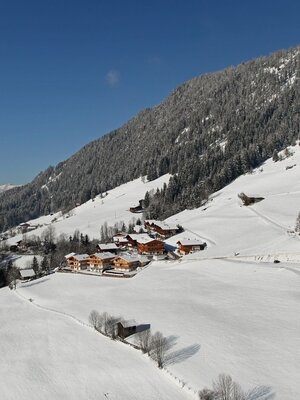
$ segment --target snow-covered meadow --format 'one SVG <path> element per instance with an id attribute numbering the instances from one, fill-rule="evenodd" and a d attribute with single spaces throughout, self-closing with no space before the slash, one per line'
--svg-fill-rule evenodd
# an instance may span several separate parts
<path id="1" fill-rule="evenodd" d="M 274 394 L 276 399 L 294 400 L 300 397 L 299 367 L 300 363 L 300 316 L 300 243 L 298 235 L 292 232 L 300 209 L 300 146 L 295 146 L 292 156 L 276 163 L 270 160 L 251 174 L 244 175 L 211 197 L 207 203 L 197 210 L 187 210 L 172 217 L 168 221 L 179 223 L 185 228 L 185 232 L 167 241 L 173 246 L 180 237 L 198 237 L 207 242 L 208 248 L 202 252 L 191 254 L 178 261 L 156 261 L 132 279 L 121 279 L 57 273 L 26 284 L 19 284 L 17 292 L 0 289 L 0 355 L 0 376 L 7 376 L 2 386 L 7 399 L 16 398 L 23 392 L 22 399 L 48 398 L 83 399 L 105 398 L 103 393 L 108 393 L 109 399 L 174 399 L 195 398 L 195 391 L 211 384 L 219 373 L 228 373 L 246 389 L 256 386 L 269 386 L 269 394 Z M 143 323 L 150 323 L 153 331 L 160 330 L 168 337 L 171 345 L 166 362 L 166 370 L 161 371 L 146 357 L 137 351 L 104 338 L 79 322 L 87 323 L 89 312 L 93 309 L 104 311 Z M 149 185 L 136 181 L 110 191 L 108 197 L 78 207 L 75 215 L 54 224 L 58 233 L 63 232 L 69 233 L 76 228 L 92 236 L 99 235 L 99 226 L 105 221 L 112 225 L 116 220 L 128 221 L 133 216 L 126 210 L 143 196 L 140 191 L 128 188 Z M 243 206 L 237 195 L 241 192 L 266 198 L 250 207 Z M 39 389 L 46 396 L 35 397 Z M 17 375 L 19 386 L 13 385 Z M 273 259 L 279 259 L 280 263 L 274 264 Z"/>

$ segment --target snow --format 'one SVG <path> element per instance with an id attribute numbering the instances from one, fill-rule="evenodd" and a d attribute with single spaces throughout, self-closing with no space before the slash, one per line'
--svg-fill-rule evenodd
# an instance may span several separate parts
<path id="1" fill-rule="evenodd" d="M 7 184 L 2 184 L 4 185 L 0 185 L 0 193 L 4 192 L 11 189 L 15 187 L 17 187 L 17 185 Z"/>
<path id="2" fill-rule="evenodd" d="M 270 159 L 252 173 L 244 175 L 210 197 L 206 204 L 197 209 L 184 211 L 168 219 L 166 223 L 183 225 L 185 231 L 165 241 L 171 245 L 186 237 L 205 241 L 208 246 L 205 250 L 184 257 L 177 261 L 154 261 L 132 278 L 127 279 L 59 273 L 28 283 L 19 284 L 16 292 L 0 289 L 0 355 L 0 376 L 7 376 L 1 388 L 5 399 L 20 398 L 18 391 L 22 387 L 22 399 L 34 400 L 39 389 L 39 398 L 99 398 L 105 392 L 111 393 L 111 399 L 169 399 L 195 398 L 195 391 L 209 385 L 221 373 L 228 373 L 246 390 L 254 386 L 268 385 L 278 399 L 294 400 L 300 397 L 300 382 L 298 375 L 300 360 L 300 317 L 300 243 L 298 234 L 293 232 L 297 216 L 300 210 L 300 146 L 291 147 L 293 154 L 275 163 Z M 165 370 L 159 371 L 146 356 L 120 343 L 110 341 L 77 322 L 87 323 L 89 314 L 92 309 L 150 324 L 152 331 L 160 330 L 168 338 L 170 345 Z M 138 200 L 140 193 L 128 193 L 121 187 L 110 192 L 98 209 L 99 221 L 115 222 L 114 214 L 130 217 L 125 211 Z M 92 236 L 95 228 L 90 224 L 90 231 L 84 218 L 95 221 L 93 202 L 78 207 L 78 214 L 55 224 L 58 230 L 71 229 L 68 221 L 77 220 L 76 227 Z M 265 199 L 248 207 L 243 206 L 237 195 L 242 192 L 259 195 Z M 148 185 L 136 182 L 127 184 L 126 189 Z M 18 376 L 19 387 L 13 384 L 14 376 Z M 107 214 L 99 213 L 104 203 Z M 13 373 L 8 367 L 14 362 Z M 179 390 L 179 380 L 185 387 Z M 88 388 L 87 395 L 82 387 Z"/>
<path id="3" fill-rule="evenodd" d="M 32 225 L 40 224 L 45 225 L 27 234 L 27 238 L 31 235 L 41 235 L 50 223 L 54 227 L 57 235 L 64 233 L 71 236 L 78 228 L 83 234 L 87 234 L 92 238 L 99 238 L 101 225 L 107 222 L 110 227 L 116 223 L 123 221 L 127 224 L 138 217 L 129 211 L 129 208 L 136 204 L 140 199 L 144 198 L 146 192 L 156 191 L 157 188 L 162 188 L 164 183 L 168 183 L 170 175 L 166 174 L 158 179 L 144 183 L 141 178 L 120 186 L 108 192 L 108 195 L 103 198 L 99 196 L 73 209 L 66 215 L 62 216 L 60 212 L 53 215 L 44 216 L 28 222 Z M 7 241 L 9 244 L 13 244 L 22 239 L 22 235 L 17 235 Z"/>
<path id="4" fill-rule="evenodd" d="M 187 399 L 191 398 L 188 394 L 180 389 L 179 385 L 174 384 L 168 375 L 154 366 L 148 358 L 130 347 L 120 342 L 115 342 L 97 333 L 78 319 L 66 315 L 43 309 L 23 298 L 5 288 L 0 290 L 0 333 L 1 337 L 0 346 L 0 354 L 1 398 L 7 400 L 21 399 L 26 400 L 87 400 L 105 399 L 104 393 L 109 400 L 167 399 Z M 47 279 L 43 280 L 39 286 L 46 285 Z M 34 285 L 32 281 L 27 286 Z"/>

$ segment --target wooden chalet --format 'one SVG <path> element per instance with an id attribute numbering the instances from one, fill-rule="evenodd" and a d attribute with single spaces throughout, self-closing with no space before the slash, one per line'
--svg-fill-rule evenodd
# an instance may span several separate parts
<path id="1" fill-rule="evenodd" d="M 99 243 L 97 246 L 100 252 L 110 252 L 116 254 L 117 254 L 118 250 L 118 245 L 117 247 L 116 243 Z"/>
<path id="2" fill-rule="evenodd" d="M 197 239 L 180 239 L 177 243 L 178 249 L 180 254 L 185 255 L 186 255 L 193 252 L 204 250 L 207 245 L 206 243 L 201 241 Z"/>
<path id="3" fill-rule="evenodd" d="M 128 247 L 131 248 L 137 248 L 138 246 L 138 242 L 145 241 L 153 240 L 147 233 L 143 233 L 137 234 L 139 233 L 135 233 L 131 234 L 127 234 L 126 238 L 128 242 Z"/>
<path id="4" fill-rule="evenodd" d="M 66 258 L 68 267 L 72 269 L 73 270 L 86 270 L 89 265 L 89 257 L 91 257 L 87 254 L 76 254 L 69 256 L 67 259 Z"/>
<path id="5" fill-rule="evenodd" d="M 145 228 L 149 231 L 149 230 L 164 238 L 167 238 L 179 233 L 179 228 L 174 224 L 168 224 L 162 221 L 150 220 L 146 220 L 144 224 Z"/>
<path id="6" fill-rule="evenodd" d="M 151 238 L 147 239 L 141 238 L 143 239 L 137 239 L 137 246 L 138 252 L 139 254 L 150 255 L 154 255 L 163 254 L 165 250 L 164 243 L 163 241 Z"/>
<path id="7" fill-rule="evenodd" d="M 102 253 L 97 253 L 90 255 L 89 260 L 89 268 L 95 270 L 101 270 L 106 267 L 113 265 L 113 261 L 115 257 L 115 254 L 108 252 L 104 252 Z"/>
<path id="8" fill-rule="evenodd" d="M 120 255 L 115 258 L 113 262 L 114 266 L 115 269 L 121 271 L 130 271 L 134 270 L 141 265 L 139 259 L 136 257 L 128 255 Z"/>

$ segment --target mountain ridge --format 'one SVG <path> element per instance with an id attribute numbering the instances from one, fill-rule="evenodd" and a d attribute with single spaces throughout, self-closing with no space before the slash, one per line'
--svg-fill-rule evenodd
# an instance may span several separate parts
<path id="1" fill-rule="evenodd" d="M 167 216 L 184 208 L 198 206 L 208 194 L 219 189 L 244 172 L 255 167 L 271 155 L 275 149 L 280 150 L 293 142 L 299 136 L 299 91 L 294 83 L 299 79 L 299 46 L 294 48 L 254 60 L 214 73 L 202 75 L 189 80 L 178 87 L 159 105 L 143 110 L 121 127 L 88 144 L 68 159 L 42 172 L 30 183 L 20 188 L 13 188 L 5 198 L 0 193 L 0 231 L 32 218 L 55 211 L 73 208 L 76 203 L 82 203 L 100 193 L 146 174 L 150 180 L 167 173 L 176 174 L 166 190 L 151 201 L 150 211 L 153 216 Z"/>

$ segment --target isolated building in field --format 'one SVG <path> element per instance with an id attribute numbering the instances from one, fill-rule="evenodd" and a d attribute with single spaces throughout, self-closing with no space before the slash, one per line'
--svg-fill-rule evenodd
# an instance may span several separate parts
<path id="1" fill-rule="evenodd" d="M 187 238 L 189 239 L 180 239 L 177 243 L 178 249 L 180 253 L 181 254 L 186 255 L 192 252 L 194 252 L 204 250 L 207 245 L 206 243 L 201 241 L 197 239 L 191 239 Z"/>

